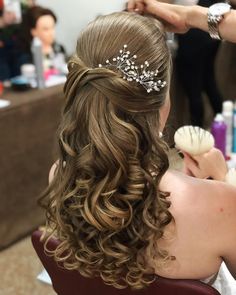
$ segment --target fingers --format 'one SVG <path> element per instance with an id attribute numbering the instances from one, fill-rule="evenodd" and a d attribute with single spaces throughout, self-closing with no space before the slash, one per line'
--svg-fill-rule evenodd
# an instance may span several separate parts
<path id="1" fill-rule="evenodd" d="M 183 173 L 185 174 L 189 176 L 195 177 L 194 176 L 192 173 L 185 164 L 184 162 Z"/>
<path id="2" fill-rule="evenodd" d="M 135 0 L 129 0 L 127 4 L 127 10 L 133 12 L 135 8 L 136 4 L 135 5 Z"/>
<path id="3" fill-rule="evenodd" d="M 127 10 L 131 12 L 143 13 L 144 9 L 144 4 L 142 0 L 138 1 L 139 0 L 129 0 L 127 6 Z"/>
<path id="4" fill-rule="evenodd" d="M 183 152 L 182 152 L 184 156 L 184 160 L 185 160 L 190 163 L 190 162 L 196 166 L 198 167 L 198 162 L 199 161 L 195 160 L 194 156 L 187 154 L 189 153 Z"/>
<path id="5" fill-rule="evenodd" d="M 144 9 L 145 7 L 143 2 L 137 2 L 136 9 L 135 7 L 135 12 L 139 13 L 143 13 L 144 11 Z"/>
<path id="6" fill-rule="evenodd" d="M 184 154 L 184 163 L 186 167 L 185 170 L 187 169 L 191 171 L 191 172 L 195 177 L 202 178 L 212 177 L 215 180 L 224 180 L 225 176 L 227 172 L 227 165 L 224 158 L 223 154 L 217 149 L 216 148 L 212 148 L 211 150 L 203 154 L 199 155 L 191 156 L 185 153 Z"/>
<path id="7" fill-rule="evenodd" d="M 217 162 L 226 165 L 226 162 L 224 156 L 220 150 L 214 147 L 207 152 L 203 154 L 199 155 L 192 156 L 195 161 L 199 162 L 203 160 L 205 161 L 207 159 L 212 162 L 215 163 Z"/>
<path id="8" fill-rule="evenodd" d="M 198 162 L 196 161 L 190 156 L 186 153 L 184 153 L 184 169 L 187 175 L 193 176 L 197 178 L 206 178 L 207 176 L 204 172 L 199 169 Z"/>
<path id="9" fill-rule="evenodd" d="M 194 156 L 194 159 L 200 163 L 200 166 L 204 166 L 204 169 L 207 170 L 211 177 L 216 180 L 223 181 L 228 170 L 227 164 L 225 160 L 224 156 L 221 151 L 213 147 L 210 151 L 204 154 L 198 156 Z"/>

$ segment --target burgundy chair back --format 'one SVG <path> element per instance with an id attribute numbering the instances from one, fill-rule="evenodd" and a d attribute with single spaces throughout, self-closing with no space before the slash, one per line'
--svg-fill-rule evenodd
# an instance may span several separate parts
<path id="1" fill-rule="evenodd" d="M 169 279 L 159 277 L 146 289 L 139 291 L 133 291 L 127 288 L 121 290 L 104 284 L 100 278 L 85 278 L 76 271 L 69 271 L 64 269 L 57 264 L 52 257 L 45 254 L 43 244 L 40 240 L 42 232 L 37 229 L 32 235 L 32 243 L 37 254 L 52 280 L 53 288 L 58 295 L 92 295 L 96 294 L 107 295 L 220 295 L 220 293 L 212 287 L 197 280 Z M 47 247 L 51 250 L 55 249 L 59 242 L 55 239 L 50 239 Z"/>

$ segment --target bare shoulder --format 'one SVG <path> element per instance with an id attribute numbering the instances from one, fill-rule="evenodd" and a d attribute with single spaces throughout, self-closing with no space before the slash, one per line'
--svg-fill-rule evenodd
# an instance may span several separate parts
<path id="1" fill-rule="evenodd" d="M 234 186 L 218 181 L 197 179 L 178 172 L 172 171 L 163 177 L 163 187 L 165 190 L 170 192 L 170 197 L 171 205 L 170 210 L 176 221 L 184 227 L 187 219 L 193 229 L 200 232 L 204 235 L 210 235 L 212 239 L 214 239 L 218 246 L 221 238 L 224 234 L 225 239 L 228 233 L 231 234 L 236 230 L 236 189 Z"/>
<path id="2" fill-rule="evenodd" d="M 226 214 L 229 210 L 231 211 L 236 210 L 236 187 L 233 186 L 220 181 L 198 179 L 173 170 L 174 171 L 168 171 L 163 178 L 163 182 L 161 182 L 161 189 L 165 190 L 170 192 L 170 198 L 172 203 L 178 206 L 178 203 L 184 203 L 191 208 L 203 210 L 208 210 L 214 215 L 215 211 Z"/>
<path id="3" fill-rule="evenodd" d="M 206 277 L 218 271 L 219 266 L 223 258 L 230 270 L 232 275 L 236 276 L 236 235 L 235 231 L 236 227 L 236 188 L 230 185 L 217 181 L 197 179 L 176 171 L 168 171 L 161 181 L 160 190 L 169 191 L 171 204 L 170 210 L 174 218 L 174 229 L 175 227 L 174 242 L 167 249 L 177 257 L 181 263 L 181 269 L 175 272 L 175 277 L 188 274 L 187 275 L 193 277 Z M 189 265 L 189 261 L 195 261 L 198 267 L 193 270 L 193 264 Z M 200 259 L 204 256 L 205 260 Z"/>

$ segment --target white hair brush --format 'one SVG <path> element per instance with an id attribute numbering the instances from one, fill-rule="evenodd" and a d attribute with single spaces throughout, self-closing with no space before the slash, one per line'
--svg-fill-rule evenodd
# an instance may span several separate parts
<path id="1" fill-rule="evenodd" d="M 211 133 L 199 127 L 191 126 L 183 126 L 176 131 L 174 136 L 174 140 L 177 148 L 193 156 L 200 155 L 207 152 L 212 148 L 214 147 L 214 138 Z M 236 186 L 236 169 L 232 167 L 227 173 L 225 177 L 225 182 L 226 182 L 232 185 Z"/>
<path id="2" fill-rule="evenodd" d="M 214 147 L 214 138 L 211 133 L 199 127 L 189 125 L 191 126 L 185 126 L 181 127 L 175 132 L 174 139 L 176 146 L 181 150 L 191 155 L 199 155 L 207 152 L 212 148 Z"/>

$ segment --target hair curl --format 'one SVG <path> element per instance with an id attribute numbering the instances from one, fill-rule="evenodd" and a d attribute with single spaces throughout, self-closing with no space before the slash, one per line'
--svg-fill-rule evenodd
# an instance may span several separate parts
<path id="1" fill-rule="evenodd" d="M 169 81 L 170 57 L 160 23 L 153 19 L 138 15 L 124 12 L 100 17 L 90 24 L 81 35 L 78 42 L 76 54 L 69 63 L 69 73 L 64 89 L 66 100 L 62 118 L 58 133 L 60 150 L 58 165 L 52 182 L 45 193 L 43 198 L 47 211 L 47 223 L 62 242 L 53 253 L 56 260 L 62 262 L 67 269 L 76 269 L 83 275 L 87 277 L 101 276 L 104 282 L 118 288 L 130 287 L 136 289 L 144 288 L 154 280 L 154 270 L 146 263 L 147 254 L 160 260 L 169 259 L 168 253 L 159 248 L 157 241 L 163 234 L 164 227 L 173 219 L 168 209 L 171 204 L 166 198 L 169 194 L 159 191 L 158 186 L 162 177 L 168 168 L 167 147 L 163 140 L 158 137 L 159 123 L 159 109 L 164 104 L 168 88 L 148 94 L 144 88 L 135 82 L 129 82 L 123 79 L 121 73 L 105 68 L 98 68 L 98 64 L 116 55 L 124 44 L 128 44 L 129 51 L 138 56 L 137 63 L 141 64 L 148 59 L 151 68 L 159 70 L 160 79 Z"/>

